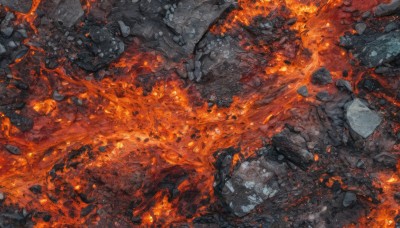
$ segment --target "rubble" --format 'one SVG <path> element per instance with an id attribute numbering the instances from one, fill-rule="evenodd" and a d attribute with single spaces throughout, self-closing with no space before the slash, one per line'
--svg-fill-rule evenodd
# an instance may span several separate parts
<path id="1" fill-rule="evenodd" d="M 336 85 L 340 90 L 349 91 L 347 92 L 352 92 L 353 90 L 351 85 L 349 81 L 341 79 L 340 78 L 337 82 L 336 80 Z"/>
<path id="2" fill-rule="evenodd" d="M 307 86 L 301 86 L 301 87 L 297 89 L 297 93 L 304 97 L 308 97 L 309 95 L 308 91 Z"/>
<path id="3" fill-rule="evenodd" d="M 326 85 L 330 83 L 332 83 L 332 77 L 329 71 L 324 67 L 322 67 L 313 73 L 311 77 L 311 81 L 313 84 L 320 85 Z"/>
<path id="4" fill-rule="evenodd" d="M 382 120 L 380 116 L 374 111 L 368 108 L 360 99 L 356 98 L 348 105 L 346 115 L 347 120 L 351 129 L 364 138 L 366 138 L 371 135 L 380 124 Z"/>
<path id="5" fill-rule="evenodd" d="M 236 216 L 241 217 L 251 212 L 256 206 L 273 197 L 279 192 L 279 187 L 275 175 L 274 164 L 265 160 L 262 156 L 256 160 L 243 162 L 238 169 L 234 171 L 230 179 L 226 181 L 222 191 L 222 196 L 227 204 Z"/>
<path id="6" fill-rule="evenodd" d="M 9 8 L 12 10 L 24 13 L 28 13 L 32 6 L 32 0 L 0 0 L 0 4 Z"/>
<path id="7" fill-rule="evenodd" d="M 301 135 L 293 132 L 286 128 L 278 134 L 277 134 L 272 137 L 272 143 L 276 148 L 278 152 L 285 156 L 288 160 L 292 162 L 301 168 L 305 170 L 308 166 L 312 164 L 314 160 L 313 154 L 309 152 L 306 141 Z"/>
<path id="8" fill-rule="evenodd" d="M 16 155 L 20 155 L 21 154 L 21 150 L 16 146 L 8 144 L 9 145 L 5 145 L 5 149 L 12 154 Z"/>
<path id="9" fill-rule="evenodd" d="M 71 27 L 76 24 L 77 21 L 83 16 L 84 12 L 82 8 L 81 2 L 78 0 L 55 0 L 51 3 L 53 4 L 53 9 L 50 13 L 50 17 L 56 21 L 57 21 L 66 27 Z"/>
<path id="10" fill-rule="evenodd" d="M 353 205 L 357 202 L 357 195 L 355 193 L 351 192 L 346 192 L 344 196 L 343 202 L 343 206 L 345 207 L 349 207 Z"/>
<path id="11" fill-rule="evenodd" d="M 378 37 L 374 40 L 368 43 L 361 48 L 355 52 L 355 57 L 359 59 L 363 65 L 370 67 L 376 67 L 386 63 L 388 63 L 397 58 L 400 54 L 400 31 L 394 31 L 389 33 L 388 33 Z"/>
<path id="12" fill-rule="evenodd" d="M 383 16 L 387 16 L 393 14 L 400 11 L 400 0 L 391 0 L 391 2 L 389 3 L 382 3 L 378 5 L 378 6 L 374 8 L 374 14 L 379 17 Z"/>

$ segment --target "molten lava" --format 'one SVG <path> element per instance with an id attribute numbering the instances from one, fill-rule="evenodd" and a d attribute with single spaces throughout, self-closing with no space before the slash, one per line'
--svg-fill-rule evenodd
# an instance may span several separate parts
<path id="1" fill-rule="evenodd" d="M 334 78 L 340 78 L 344 68 L 352 73 L 349 54 L 337 45 L 338 35 L 350 29 L 349 17 L 338 12 L 343 3 L 339 0 L 321 0 L 317 1 L 301 0 L 239 0 L 237 9 L 232 10 L 221 23 L 215 24 L 211 31 L 216 35 L 239 34 L 242 27 L 251 25 L 259 17 L 281 12 L 280 8 L 285 7 L 286 16 L 298 20 L 291 29 L 296 31 L 296 43 L 286 44 L 284 51 L 274 52 L 272 61 L 264 68 L 259 67 L 254 73 L 260 78 L 273 81 L 273 84 L 241 96 L 234 97 L 234 101 L 229 108 L 210 107 L 206 104 L 198 107 L 191 102 L 191 90 L 173 73 L 169 72 L 156 82 L 150 92 L 144 97 L 144 89 L 135 85 L 138 76 L 162 71 L 164 65 L 169 63 L 157 52 L 142 52 L 133 47 L 117 62 L 113 63 L 112 67 L 120 70 L 121 75 L 108 75 L 100 82 L 90 75 L 67 64 L 61 65 L 51 71 L 34 58 L 45 54 L 39 48 L 31 47 L 31 52 L 19 62 L 13 65 L 13 73 L 18 77 L 28 73 L 35 78 L 27 106 L 36 123 L 30 132 L 22 132 L 12 125 L 7 117 L 0 113 L 0 144 L 18 145 L 23 156 L 0 155 L 0 174 L 1 190 L 12 196 L 7 203 L 33 210 L 44 211 L 51 214 L 51 226 L 79 226 L 88 221 L 84 214 L 90 214 L 95 207 L 98 211 L 118 195 L 123 195 L 118 203 L 123 204 L 133 198 L 135 206 L 131 213 L 134 218 L 140 218 L 143 226 L 159 225 L 165 226 L 192 221 L 196 216 L 207 213 L 211 204 L 216 200 L 214 194 L 214 152 L 221 148 L 241 146 L 242 150 L 235 158 L 235 164 L 251 155 L 262 145 L 264 140 L 281 130 L 292 109 L 307 106 L 315 102 L 314 98 L 303 98 L 296 92 L 301 85 L 309 85 L 309 91 L 321 90 L 309 83 L 312 72 L 321 67 L 329 68 Z M 393 227 L 395 217 L 399 212 L 398 205 L 391 197 L 399 188 L 399 172 L 390 174 L 384 173 L 375 180 L 383 188 L 382 203 L 371 214 L 361 220 L 362 224 L 370 224 L 376 227 Z M 27 22 L 36 34 L 35 21 L 36 10 L 41 1 L 34 1 L 31 11 L 25 15 L 19 15 L 19 20 Z M 243 50 L 259 53 L 268 52 L 271 44 L 249 44 L 242 41 Z M 353 8 L 360 9 L 372 8 L 378 1 L 353 0 Z M 105 194 L 107 189 L 111 192 L 104 198 L 105 204 L 95 204 L 92 208 L 83 202 Z M 53 99 L 54 91 L 63 96 L 64 102 L 58 102 Z M 36 226 L 43 227 L 50 225 L 45 221 L 36 218 Z M 178 198 L 167 182 L 175 183 L 174 188 L 182 195 Z M 30 186 L 41 185 L 42 191 L 32 192 Z M 96 225 L 98 219 L 93 214 L 91 222 Z M 93 1 L 86 1 L 88 11 Z M 129 173 L 135 176 L 120 178 Z M 322 159 L 315 154 L 314 161 Z M 284 63 L 290 57 L 291 64 Z M 102 188 L 96 181 L 107 186 Z M 132 183 L 121 183 L 129 179 Z M 328 185 L 338 180 L 332 179 Z M 331 85 L 330 91 L 336 89 Z"/>

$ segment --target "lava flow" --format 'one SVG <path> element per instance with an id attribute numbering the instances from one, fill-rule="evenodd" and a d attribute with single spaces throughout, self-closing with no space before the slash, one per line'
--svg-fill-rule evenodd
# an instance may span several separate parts
<path id="1" fill-rule="evenodd" d="M 354 60 L 355 54 L 340 44 L 340 36 L 356 34 L 354 24 L 364 11 L 371 10 L 382 2 L 357 0 L 238 0 L 199 37 L 231 42 L 236 57 L 247 68 L 235 83 L 241 87 L 230 94 L 233 98 L 228 105 L 218 105 L 219 93 L 224 85 L 207 94 L 208 84 L 216 70 L 195 82 L 190 76 L 182 77 L 179 72 L 186 71 L 189 60 L 172 58 L 161 48 L 152 48 L 153 41 L 146 42 L 132 31 L 139 22 L 117 6 L 105 14 L 109 1 L 82 1 L 85 11 L 80 17 L 81 22 L 65 30 L 47 21 L 46 12 L 51 5 L 48 1 L 34 1 L 30 12 L 17 14 L 14 26 L 24 27 L 30 33 L 20 42 L 30 49 L 9 65 L 10 69 L 0 81 L 0 89 L 5 91 L 1 98 L 14 97 L 0 104 L 0 221 L 13 221 L 14 212 L 21 216 L 20 222 L 37 227 L 88 226 L 159 226 L 164 227 L 202 224 L 222 226 L 274 224 L 284 226 L 302 225 L 335 227 L 337 220 L 348 217 L 348 221 L 341 221 L 338 226 L 392 227 L 400 224 L 400 180 L 398 159 L 400 149 L 393 135 L 399 131 L 398 113 L 399 101 L 394 92 L 398 83 L 396 77 L 385 79 L 373 72 L 376 67 L 366 68 Z M 256 208 L 245 215 L 229 204 L 228 184 L 245 165 L 253 162 L 265 155 L 269 167 L 279 163 L 276 167 L 276 195 L 256 200 Z M 361 96 L 375 105 L 370 108 L 386 118 L 369 138 L 372 143 L 350 130 L 343 114 L 353 99 Z M 303 141 L 308 153 L 295 158 L 279 150 L 280 144 L 276 140 L 283 131 L 291 135 L 311 134 Z M 118 38 L 95 33 L 120 15 L 132 24 L 130 34 L 124 35 L 122 18 L 106 28 L 112 33 L 119 24 Z M 313 75 L 322 69 L 327 71 L 332 80 L 322 86 L 313 82 Z M 114 45 L 117 55 L 103 67 L 99 67 L 108 56 L 102 45 Z M 167 11 L 174 7 L 178 18 L 181 1 L 168 1 Z M 131 5 L 140 4 L 140 11 L 155 15 L 142 1 L 132 1 Z M 379 89 L 365 93 L 364 83 L 379 83 Z M 82 58 L 84 48 L 99 48 Z M 157 32 L 157 39 L 167 39 L 165 32 Z M 230 173 L 218 183 L 218 174 L 224 172 Z M 82 44 L 66 46 L 63 39 Z M 297 146 L 298 138 L 283 145 Z M 189 54 L 189 59 L 201 52 L 199 48 Z M 61 54 L 57 41 L 66 47 Z M 306 85 L 307 95 L 298 91 Z M 384 97 L 387 106 L 378 106 Z M 350 81 L 349 85 L 336 83 L 345 80 Z M 11 110 L 6 108 L 13 105 L 22 107 Z M 204 59 L 205 55 L 195 61 L 194 66 Z M 375 150 L 386 153 L 381 156 L 375 154 Z M 312 160 L 302 161 L 311 153 Z M 394 158 L 398 167 L 391 167 Z"/>

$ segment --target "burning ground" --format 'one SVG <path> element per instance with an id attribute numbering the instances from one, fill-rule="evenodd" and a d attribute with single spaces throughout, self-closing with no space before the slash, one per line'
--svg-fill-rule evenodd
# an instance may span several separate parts
<path id="1" fill-rule="evenodd" d="M 1 7 L 0 18 L 0 227 L 38 226 L 169 226 L 222 227 L 252 226 L 283 227 L 400 227 L 399 119 L 400 25 L 400 1 L 322 0 L 207 0 L 138 0 L 132 1 L 98 0 L 26 0 L 16 1 L 0 0 Z"/>

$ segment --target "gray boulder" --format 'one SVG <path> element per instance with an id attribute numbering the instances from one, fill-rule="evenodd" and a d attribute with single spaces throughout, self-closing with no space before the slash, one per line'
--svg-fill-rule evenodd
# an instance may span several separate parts
<path id="1" fill-rule="evenodd" d="M 233 172 L 232 176 L 225 184 L 222 190 L 222 195 L 227 205 L 228 205 L 235 215 L 241 217 L 247 214 L 257 206 L 278 193 L 279 188 L 276 176 L 274 172 L 277 170 L 276 165 L 267 161 L 262 157 L 257 160 L 243 162 L 238 169 Z"/>
<path id="2" fill-rule="evenodd" d="M 32 6 L 32 0 L 0 0 L 0 4 L 9 8 L 12 10 L 24 13 L 28 13 Z"/>
<path id="3" fill-rule="evenodd" d="M 360 51 L 356 51 L 355 56 L 360 60 L 362 64 L 371 67 L 376 67 L 383 64 L 388 63 L 392 61 L 400 55 L 400 31 L 394 31 L 387 34 L 383 35 L 379 37 L 375 40 L 366 44 Z"/>
<path id="4" fill-rule="evenodd" d="M 52 0 L 52 9 L 50 15 L 51 18 L 61 23 L 66 27 L 72 27 L 84 14 L 84 10 L 83 12 L 82 6 L 79 0 Z"/>
<path id="5" fill-rule="evenodd" d="M 380 116 L 374 111 L 370 109 L 359 99 L 355 99 L 348 105 L 347 109 L 346 118 L 352 130 L 364 138 L 366 138 L 371 135 L 380 124 L 382 120 Z"/>
<path id="6" fill-rule="evenodd" d="M 393 0 L 389 3 L 382 3 L 378 5 L 378 6 L 374 8 L 374 14 L 377 16 L 385 16 L 393 14 L 397 12 L 400 12 L 400 0 Z"/>
<path id="7" fill-rule="evenodd" d="M 313 163 L 314 157 L 312 153 L 308 151 L 307 147 L 307 143 L 305 139 L 299 134 L 293 132 L 286 128 L 277 134 L 272 137 L 272 143 L 276 148 L 278 152 L 284 156 L 290 161 L 295 164 L 302 169 L 305 170 Z"/>

